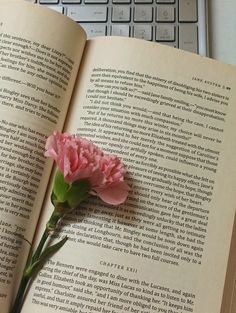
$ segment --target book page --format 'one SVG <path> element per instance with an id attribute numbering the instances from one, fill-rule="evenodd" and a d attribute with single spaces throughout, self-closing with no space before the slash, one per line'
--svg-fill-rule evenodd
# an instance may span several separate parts
<path id="1" fill-rule="evenodd" d="M 76 77 L 85 42 L 84 32 L 74 23 L 68 19 L 50 10 L 21 1 L 0 1 L 0 8 L 0 216 L 0 304 L 6 313 L 11 301 L 21 274 L 34 233 L 40 211 L 47 186 L 52 164 L 49 162 L 45 163 L 44 150 L 46 139 L 55 129 L 61 129 L 64 123 L 73 87 Z"/>
<path id="2" fill-rule="evenodd" d="M 235 68 L 204 58 L 163 46 L 133 39 L 111 38 L 101 38 L 87 42 L 79 77 L 70 109 L 66 130 L 90 138 L 107 152 L 114 153 L 121 157 L 127 168 L 127 180 L 131 188 L 128 199 L 125 204 L 116 207 L 108 206 L 94 197 L 61 222 L 61 231 L 56 234 L 57 240 L 68 234 L 69 241 L 45 266 L 33 285 L 24 307 L 23 313 L 32 311 L 45 313 L 64 312 L 94 312 L 113 313 L 136 312 L 187 313 L 220 312 L 223 291 L 235 210 L 236 169 L 235 164 L 236 144 L 235 137 L 236 95 L 234 89 L 236 81 Z"/>
<path id="3" fill-rule="evenodd" d="M 231 244 L 230 253 L 228 263 L 226 278 L 225 283 L 223 299 L 222 304 L 222 308 L 221 313 L 234 313 L 236 310 L 236 270 L 235 266 L 236 262 L 236 218 L 234 221 L 233 235 L 232 233 Z"/>

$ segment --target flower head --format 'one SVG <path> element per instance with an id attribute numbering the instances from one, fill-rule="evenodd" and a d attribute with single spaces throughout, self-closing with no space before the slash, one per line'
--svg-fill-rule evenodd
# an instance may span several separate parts
<path id="1" fill-rule="evenodd" d="M 127 197 L 129 188 L 124 180 L 125 170 L 119 159 L 115 156 L 111 154 L 105 154 L 95 145 L 89 141 L 83 138 L 65 133 L 54 132 L 47 140 L 45 156 L 53 158 L 56 163 L 66 182 L 72 184 L 74 188 L 76 182 L 83 180 L 88 180 L 91 187 L 90 193 L 98 195 L 104 202 L 116 205 L 124 202 Z M 69 191 L 65 190 L 68 195 Z M 67 188 L 66 183 L 64 188 Z"/>

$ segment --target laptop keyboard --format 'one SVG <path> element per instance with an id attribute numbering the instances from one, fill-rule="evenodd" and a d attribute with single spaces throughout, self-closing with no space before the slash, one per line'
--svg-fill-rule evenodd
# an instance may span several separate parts
<path id="1" fill-rule="evenodd" d="M 207 55 L 207 27 L 206 0 L 28 0 L 28 1 L 45 5 L 67 16 L 80 24 L 84 28 L 87 33 L 88 38 L 99 36 L 120 36 L 133 37 L 164 44 L 202 55 Z"/>

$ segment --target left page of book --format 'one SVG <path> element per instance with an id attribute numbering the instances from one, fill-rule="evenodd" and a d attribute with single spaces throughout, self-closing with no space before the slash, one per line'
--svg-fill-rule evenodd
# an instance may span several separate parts
<path id="1" fill-rule="evenodd" d="M 86 36 L 83 30 L 72 21 L 56 12 L 24 1 L 0 1 L 0 302 L 1 312 L 7 312 L 22 271 L 30 245 L 27 241 L 31 242 L 34 234 L 48 182 L 52 164 L 46 161 L 43 155 L 46 138 L 56 129 L 62 129 L 86 40 Z M 20 240 L 23 236 L 27 240 Z"/>

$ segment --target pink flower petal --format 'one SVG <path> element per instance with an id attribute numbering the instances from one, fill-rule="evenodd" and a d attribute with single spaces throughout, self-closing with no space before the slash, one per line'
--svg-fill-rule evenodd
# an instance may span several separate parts
<path id="1" fill-rule="evenodd" d="M 124 202 L 126 199 L 128 195 L 129 188 L 127 184 L 124 181 L 117 184 L 108 186 L 107 188 L 103 189 L 95 188 L 95 192 L 96 191 L 98 196 L 105 202 L 109 204 L 116 205 L 118 205 Z"/>

